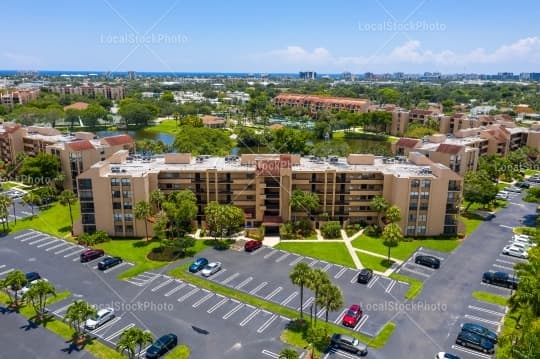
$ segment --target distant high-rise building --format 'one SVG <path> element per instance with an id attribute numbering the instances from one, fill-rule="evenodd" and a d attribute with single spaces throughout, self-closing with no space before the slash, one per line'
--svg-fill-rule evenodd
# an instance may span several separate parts
<path id="1" fill-rule="evenodd" d="M 540 73 L 536 72 L 532 73 L 529 73 L 529 80 L 534 81 L 540 81 Z"/>
<path id="2" fill-rule="evenodd" d="M 352 74 L 349 72 L 344 72 L 342 75 L 343 79 L 349 81 L 350 81 L 354 79 Z"/>
<path id="3" fill-rule="evenodd" d="M 136 78 L 136 72 L 134 71 L 128 71 L 127 76 L 128 80 L 135 80 Z"/>
<path id="4" fill-rule="evenodd" d="M 307 80 L 315 80 L 317 77 L 317 73 L 313 71 L 301 71 L 303 72 L 299 72 L 299 75 L 300 79 Z"/>

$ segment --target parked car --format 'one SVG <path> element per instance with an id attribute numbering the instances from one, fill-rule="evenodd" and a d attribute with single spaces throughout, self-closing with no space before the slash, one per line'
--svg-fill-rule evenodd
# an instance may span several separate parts
<path id="1" fill-rule="evenodd" d="M 536 244 L 532 239 L 529 239 L 521 237 L 514 236 L 513 239 L 512 243 L 522 243 L 526 244 L 531 247 L 537 246 L 537 242 Z"/>
<path id="2" fill-rule="evenodd" d="M 517 289 L 518 284 L 518 280 L 514 277 L 510 276 L 507 272 L 485 272 L 482 277 L 482 282 L 495 285 L 513 289 Z"/>
<path id="3" fill-rule="evenodd" d="M 354 328 L 362 316 L 362 308 L 357 304 L 352 304 L 348 310 L 345 314 L 342 320 L 342 325 Z"/>
<path id="4" fill-rule="evenodd" d="M 25 274 L 26 278 L 29 283 L 37 280 L 41 278 L 40 274 L 37 272 L 29 272 Z"/>
<path id="5" fill-rule="evenodd" d="M 530 187 L 530 183 L 526 182 L 518 182 L 515 184 L 515 188 L 516 187 L 524 189 L 529 189 Z"/>
<path id="6" fill-rule="evenodd" d="M 495 198 L 498 199 L 503 200 L 507 200 L 509 196 L 507 192 L 503 193 L 499 192 L 499 194 L 498 192 Z"/>
<path id="7" fill-rule="evenodd" d="M 506 255 L 512 256 L 525 259 L 529 257 L 527 251 L 522 250 L 521 248 L 510 245 L 508 245 L 503 248 L 502 253 Z"/>
<path id="8" fill-rule="evenodd" d="M 122 258 L 118 257 L 107 257 L 103 259 L 98 263 L 98 269 L 101 270 L 105 270 L 115 266 L 123 262 Z"/>
<path id="9" fill-rule="evenodd" d="M 440 353 L 436 354 L 435 359 L 459 359 L 461 358 L 457 356 L 449 353 L 443 352 L 438 352 Z"/>
<path id="10" fill-rule="evenodd" d="M 178 337 L 174 334 L 171 333 L 164 335 L 157 339 L 146 351 L 146 359 L 153 359 L 158 358 L 162 356 L 174 348 L 178 343 Z"/>
<path id="11" fill-rule="evenodd" d="M 48 280 L 44 278 L 40 278 L 33 281 L 29 282 L 23 287 L 17 291 L 17 295 L 20 296 L 21 296 L 27 293 L 31 287 L 32 286 L 39 282 L 48 282 Z"/>
<path id="12" fill-rule="evenodd" d="M 511 246 L 520 248 L 524 251 L 528 251 L 533 245 L 531 243 L 522 241 L 514 241 L 510 243 Z"/>
<path id="13" fill-rule="evenodd" d="M 217 272 L 220 270 L 221 270 L 221 262 L 212 262 L 208 264 L 201 270 L 201 274 L 206 277 L 208 277 Z"/>
<path id="14" fill-rule="evenodd" d="M 331 344 L 332 346 L 351 353 L 362 356 L 366 356 L 368 354 L 368 350 L 367 345 L 359 342 L 358 339 L 352 337 L 348 335 L 340 334 L 333 334 L 331 340 Z"/>
<path id="15" fill-rule="evenodd" d="M 509 186 L 509 187 L 504 188 L 504 191 L 517 193 L 521 193 L 521 189 L 517 187 L 513 186 Z"/>
<path id="16" fill-rule="evenodd" d="M 479 335 L 485 339 L 492 341 L 493 343 L 497 343 L 498 339 L 498 337 L 496 333 L 492 331 L 481 325 L 473 323 L 464 323 L 461 327 L 462 332 L 463 331 L 470 332 Z"/>
<path id="17" fill-rule="evenodd" d="M 194 273 L 198 272 L 199 271 L 205 267 L 209 262 L 206 258 L 202 257 L 200 258 L 199 258 L 191 264 L 189 268 L 189 272 Z"/>
<path id="18" fill-rule="evenodd" d="M 494 352 L 494 344 L 492 341 L 485 339 L 479 335 L 470 332 L 462 331 L 457 335 L 456 344 L 469 348 L 484 352 L 484 353 L 491 354 Z"/>
<path id="19" fill-rule="evenodd" d="M 245 243 L 244 248 L 246 252 L 251 252 L 256 250 L 262 247 L 262 241 L 256 240 L 250 240 Z"/>
<path id="20" fill-rule="evenodd" d="M 357 278 L 357 282 L 367 284 L 372 279 L 373 275 L 373 270 L 368 268 L 363 268 L 359 273 Z"/>
<path id="21" fill-rule="evenodd" d="M 92 330 L 96 329 L 107 322 L 111 320 L 115 317 L 114 310 L 113 308 L 105 308 L 98 311 L 97 312 L 94 316 L 86 320 L 85 325 L 85 326 L 88 330 Z"/>
<path id="22" fill-rule="evenodd" d="M 104 251 L 100 249 L 90 249 L 83 251 L 80 255 L 80 261 L 82 262 L 86 262 L 91 261 L 100 257 L 104 256 Z"/>
<path id="23" fill-rule="evenodd" d="M 437 258 L 433 256 L 427 255 L 417 255 L 415 258 L 415 263 L 430 267 L 436 269 L 440 268 L 440 260 Z"/>

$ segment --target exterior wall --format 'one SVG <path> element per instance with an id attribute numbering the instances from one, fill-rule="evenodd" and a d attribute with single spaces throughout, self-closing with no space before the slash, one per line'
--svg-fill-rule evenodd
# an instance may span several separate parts
<path id="1" fill-rule="evenodd" d="M 540 131 L 530 131 L 528 135 L 527 142 L 527 146 L 540 150 Z"/>

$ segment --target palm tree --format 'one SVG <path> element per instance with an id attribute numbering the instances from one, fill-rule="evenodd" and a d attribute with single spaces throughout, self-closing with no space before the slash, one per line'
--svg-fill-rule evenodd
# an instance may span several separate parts
<path id="1" fill-rule="evenodd" d="M 311 278 L 312 269 L 306 263 L 300 262 L 294 267 L 289 276 L 292 284 L 296 285 L 300 287 L 300 319 L 304 318 L 303 317 L 303 305 L 304 287 L 309 287 L 310 282 Z"/>
<path id="2" fill-rule="evenodd" d="M 25 293 L 23 297 L 28 301 L 29 301 L 34 309 L 39 320 L 42 320 L 45 313 L 45 308 L 48 297 L 56 297 L 56 291 L 53 285 L 46 281 L 41 280 L 30 286 L 29 290 Z"/>
<path id="3" fill-rule="evenodd" d="M 156 208 L 156 212 L 158 212 L 162 210 L 162 205 L 165 200 L 165 195 L 158 187 L 157 189 L 151 192 L 150 195 L 150 203 Z"/>
<path id="4" fill-rule="evenodd" d="M 3 230 L 5 233 L 6 231 L 6 224 L 8 223 L 8 219 L 9 213 L 6 207 L 0 207 L 0 221 L 2 222 Z"/>
<path id="5" fill-rule="evenodd" d="M 394 205 L 388 207 L 385 212 L 385 218 L 388 224 L 389 223 L 396 223 L 400 221 L 401 219 L 401 212 L 400 208 Z"/>
<path id="6" fill-rule="evenodd" d="M 339 287 L 331 284 L 327 284 L 321 288 L 321 292 L 318 299 L 318 303 L 321 307 L 325 308 L 325 323 L 328 324 L 328 315 L 330 311 L 335 311 L 342 307 L 344 304 L 343 294 Z"/>
<path id="7" fill-rule="evenodd" d="M 145 201 L 140 201 L 135 204 L 134 211 L 134 215 L 137 220 L 144 220 L 145 228 L 146 238 L 148 238 L 148 218 L 150 217 L 151 213 L 151 208 L 149 203 Z"/>
<path id="8" fill-rule="evenodd" d="M 317 314 L 317 305 L 320 300 L 319 298 L 323 288 L 331 283 L 327 273 L 321 269 L 316 269 L 312 271 L 311 279 L 309 287 L 314 292 L 315 296 L 314 306 L 315 322 L 316 324 Z"/>
<path id="9" fill-rule="evenodd" d="M 8 209 L 9 206 L 13 205 L 13 202 L 11 198 L 6 195 L 1 194 L 0 197 L 0 208 L 1 214 L 0 218 L 4 219 L 3 225 L 7 224 L 9 230 L 8 218 L 9 214 Z"/>
<path id="10" fill-rule="evenodd" d="M 19 270 L 11 271 L 2 282 L 2 287 L 12 301 L 15 307 L 18 307 L 19 303 L 19 290 L 25 286 L 28 282 L 25 273 Z M 11 295 L 11 290 L 13 293 L 13 301 Z"/>
<path id="11" fill-rule="evenodd" d="M 65 315 L 64 320 L 71 326 L 72 326 L 78 339 L 83 338 L 84 330 L 84 324 L 88 318 L 96 315 L 96 309 L 83 300 L 76 300 L 69 306 Z"/>
<path id="12" fill-rule="evenodd" d="M 73 221 L 72 208 L 72 204 L 76 203 L 77 199 L 78 199 L 74 192 L 71 190 L 65 190 L 60 194 L 59 198 L 59 202 L 63 205 L 68 205 L 69 209 L 71 224 L 71 232 L 73 235 Z"/>
<path id="13" fill-rule="evenodd" d="M 290 201 L 290 205 L 293 211 L 304 211 L 309 217 L 312 212 L 320 206 L 319 202 L 319 198 L 316 193 L 309 192 L 305 192 L 301 190 L 293 190 Z"/>
<path id="14" fill-rule="evenodd" d="M 32 192 L 28 192 L 23 196 L 22 200 L 23 202 L 31 207 L 32 217 L 33 219 L 34 215 L 34 206 L 40 204 L 41 204 L 42 200 L 40 196 L 36 193 Z"/>
<path id="15" fill-rule="evenodd" d="M 144 331 L 137 327 L 131 327 L 123 332 L 120 337 L 119 341 L 117 344 L 117 350 L 122 353 L 126 351 L 128 352 L 128 357 L 131 358 L 140 357 L 143 349 L 148 345 L 153 343 L 154 339 L 152 335 L 149 331 Z"/>
<path id="16" fill-rule="evenodd" d="M 278 359 L 298 359 L 300 358 L 298 352 L 291 348 L 283 348 L 278 355 Z"/>
<path id="17" fill-rule="evenodd" d="M 374 197 L 373 198 L 370 204 L 370 208 L 374 211 L 377 212 L 377 227 L 381 228 L 380 227 L 380 224 L 382 215 L 386 210 L 389 206 L 389 203 L 382 196 L 378 195 Z"/>
<path id="18" fill-rule="evenodd" d="M 402 239 L 403 241 L 403 236 L 401 228 L 398 224 L 394 223 L 390 223 L 383 229 L 382 236 L 383 243 L 388 249 L 388 263 L 390 263 L 390 255 L 392 247 L 397 247 Z"/>

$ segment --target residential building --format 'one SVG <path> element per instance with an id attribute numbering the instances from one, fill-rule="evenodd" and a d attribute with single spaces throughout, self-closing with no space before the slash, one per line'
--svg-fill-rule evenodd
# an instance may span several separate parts
<path id="1" fill-rule="evenodd" d="M 366 99 L 347 98 L 339 97 L 332 97 L 298 94 L 292 94 L 284 93 L 277 96 L 273 99 L 274 104 L 279 107 L 288 107 L 303 108 L 309 111 L 310 113 L 315 114 L 319 111 L 326 110 L 330 111 L 334 110 L 338 111 L 361 112 L 368 112 L 370 101 Z"/>
<path id="2" fill-rule="evenodd" d="M 19 104 L 22 105 L 35 100 L 39 97 L 40 92 L 39 88 L 33 88 L 31 89 L 16 89 L 4 91 L 0 91 L 0 105 L 2 105 L 9 109 L 14 107 L 14 106 Z"/>
<path id="3" fill-rule="evenodd" d="M 203 122 L 204 127 L 211 128 L 225 128 L 225 121 L 223 118 L 215 116 L 209 115 L 204 115 L 201 117 Z"/>
<path id="4" fill-rule="evenodd" d="M 527 146 L 540 150 L 540 122 L 536 122 L 538 123 L 533 124 L 529 130 L 527 140 Z"/>
<path id="5" fill-rule="evenodd" d="M 103 230 L 113 236 L 144 236 L 144 221 L 134 219 L 133 204 L 143 200 L 148 201 L 151 192 L 159 188 L 166 193 L 188 189 L 195 193 L 199 210 L 197 218 L 199 225 L 204 225 L 204 207 L 212 201 L 236 205 L 244 211 L 246 218 L 246 226 L 253 227 L 264 225 L 267 233 L 277 233 L 280 224 L 296 216 L 303 216 L 303 212 L 292 212 L 290 205 L 291 193 L 296 189 L 318 194 L 320 207 L 313 215 L 315 221 L 334 219 L 345 225 L 349 223 L 375 224 L 378 215 L 369 206 L 375 195 L 380 195 L 401 209 L 402 219 L 399 224 L 407 236 L 433 236 L 443 234 L 453 235 L 457 233 L 458 224 L 457 219 L 463 183 L 463 178 L 444 165 L 433 162 L 419 152 L 410 152 L 408 157 L 386 158 L 356 154 L 343 158 L 332 157 L 325 160 L 289 155 L 272 155 L 246 154 L 239 157 L 233 156 L 223 157 L 199 156 L 194 158 L 189 154 L 169 154 L 149 158 L 133 156 L 123 150 L 96 164 L 78 176 L 78 190 L 81 207 L 81 219 L 75 226 L 76 234 Z"/>
<path id="6" fill-rule="evenodd" d="M 20 124 L 6 122 L 0 125 L 0 160 L 6 164 L 11 164 L 16 163 L 16 158 L 17 154 L 24 151 L 23 138 L 26 132 Z"/>
<path id="7" fill-rule="evenodd" d="M 85 96 L 94 97 L 102 96 L 108 99 L 117 101 L 123 99 L 125 96 L 125 90 L 123 86 L 112 86 L 104 85 L 96 86 L 98 85 L 86 84 L 88 85 L 76 86 L 53 86 L 49 88 L 51 92 L 57 93 L 61 95 L 81 95 Z"/>

